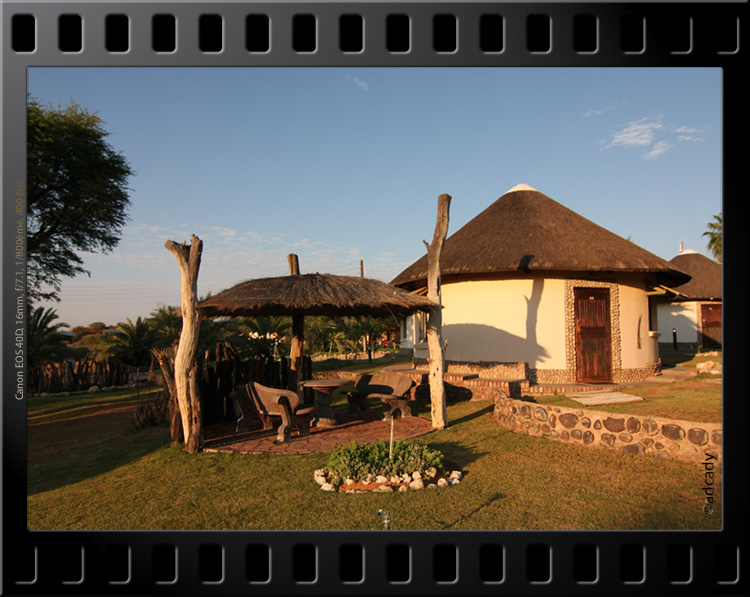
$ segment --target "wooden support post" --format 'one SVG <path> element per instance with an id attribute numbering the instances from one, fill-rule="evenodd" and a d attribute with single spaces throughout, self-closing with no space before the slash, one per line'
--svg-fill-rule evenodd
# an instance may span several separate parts
<path id="1" fill-rule="evenodd" d="M 191 437 L 194 433 L 201 433 L 200 409 L 197 414 L 193 412 L 197 387 L 191 392 L 190 373 L 193 368 L 198 342 L 200 319 L 197 307 L 197 282 L 203 246 L 203 242 L 196 236 L 192 234 L 190 246 L 185 243 L 178 244 L 173 241 L 166 241 L 165 246 L 177 259 L 181 272 L 181 299 L 182 329 L 175 357 L 175 385 L 182 418 L 183 433 L 187 451 L 197 450 L 200 444 L 199 438 Z"/>
<path id="2" fill-rule="evenodd" d="M 427 326 L 427 337 L 430 356 L 430 370 L 429 377 L 432 427 L 438 429 L 442 429 L 448 426 L 444 381 L 444 348 L 441 335 L 442 316 L 440 264 L 441 256 L 448 229 L 451 195 L 443 194 L 438 197 L 438 208 L 437 221 L 432 244 L 423 241 L 428 250 L 428 299 L 438 305 L 430 311 Z"/>
<path id="3" fill-rule="evenodd" d="M 302 362 L 304 339 L 304 314 L 292 314 L 292 336 L 290 352 L 290 368 L 287 389 L 298 393 L 302 367 Z M 298 256 L 291 253 L 288 257 L 290 275 L 300 275 Z"/>

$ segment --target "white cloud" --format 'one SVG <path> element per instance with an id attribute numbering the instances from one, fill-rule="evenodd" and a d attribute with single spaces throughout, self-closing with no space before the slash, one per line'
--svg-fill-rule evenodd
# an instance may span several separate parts
<path id="1" fill-rule="evenodd" d="M 360 79 L 351 75 L 347 74 L 346 79 L 352 82 L 363 91 L 368 91 L 369 87 L 367 82 Z"/>
<path id="2" fill-rule="evenodd" d="M 608 147 L 644 147 L 652 145 L 655 139 L 655 133 L 663 128 L 661 118 L 655 119 L 644 118 L 639 120 L 630 122 L 622 129 L 614 133 L 610 139 Z"/>
<path id="3" fill-rule="evenodd" d="M 705 132 L 698 129 L 698 128 L 686 126 L 681 126 L 675 129 L 675 131 L 677 134 L 676 141 L 684 142 L 697 141 L 699 142 L 704 140 Z"/>
<path id="4" fill-rule="evenodd" d="M 614 107 L 610 105 L 604 108 L 598 109 L 592 109 L 587 111 L 582 114 L 582 117 L 587 118 L 593 116 L 599 116 L 610 110 Z"/>
<path id="5" fill-rule="evenodd" d="M 655 143 L 652 149 L 642 156 L 646 159 L 651 160 L 656 159 L 661 157 L 671 149 L 674 145 L 669 143 L 665 141 L 660 141 Z"/>

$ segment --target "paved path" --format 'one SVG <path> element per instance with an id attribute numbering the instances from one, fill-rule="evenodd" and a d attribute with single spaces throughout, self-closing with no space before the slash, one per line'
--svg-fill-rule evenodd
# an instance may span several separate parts
<path id="1" fill-rule="evenodd" d="M 570 394 L 568 396 L 572 399 L 584 405 L 590 406 L 611 404 L 643 401 L 643 398 L 637 396 L 615 391 L 609 391 L 598 393 L 590 392 Z"/>
<path id="2" fill-rule="evenodd" d="M 373 411 L 356 415 L 338 413 L 340 423 L 334 427 L 313 427 L 307 437 L 298 437 L 296 428 L 288 442 L 275 443 L 276 433 L 272 431 L 254 430 L 249 432 L 236 434 L 234 422 L 208 426 L 204 430 L 204 452 L 242 453 L 255 454 L 303 454 L 332 451 L 338 443 L 346 445 L 356 440 L 362 443 L 369 443 L 390 438 L 391 423 L 381 420 L 382 411 Z M 416 438 L 432 431 L 431 421 L 416 415 L 408 418 L 397 418 L 394 423 L 394 439 L 399 440 Z"/>

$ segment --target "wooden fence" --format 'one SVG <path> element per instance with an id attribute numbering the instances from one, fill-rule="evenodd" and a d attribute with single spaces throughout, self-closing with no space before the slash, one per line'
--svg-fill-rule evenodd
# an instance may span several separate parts
<path id="1" fill-rule="evenodd" d="M 93 386 L 104 387 L 126 386 L 130 381 L 132 371 L 129 366 L 111 361 L 95 361 L 85 360 L 76 362 L 68 361 L 32 367 L 29 372 L 27 391 L 31 394 L 47 393 L 52 394 L 67 392 L 85 391 Z"/>
<path id="2" fill-rule="evenodd" d="M 290 363 L 285 357 L 277 360 L 272 357 L 258 356 L 242 360 L 230 342 L 217 344 L 215 351 L 207 351 L 198 358 L 202 415 L 205 425 L 236 419 L 234 405 L 229 395 L 236 386 L 253 380 L 268 387 L 287 388 Z M 67 362 L 42 365 L 32 368 L 29 372 L 28 393 L 33 394 L 54 394 L 66 392 L 86 391 L 94 385 L 100 388 L 124 386 L 134 381 L 135 368 L 112 361 L 85 361 Z M 312 379 L 312 360 L 308 357 L 303 357 L 301 379 Z M 304 388 L 305 402 L 312 402 L 314 398 L 310 388 Z"/>
<path id="3" fill-rule="evenodd" d="M 232 400 L 228 396 L 236 386 L 253 381 L 269 387 L 286 389 L 290 364 L 289 360 L 283 357 L 279 361 L 271 357 L 257 356 L 243 361 L 229 342 L 217 345 L 215 355 L 208 351 L 199 359 L 199 369 L 201 380 L 200 394 L 203 420 L 204 424 L 212 424 L 224 421 L 234 421 L 237 417 Z M 312 379 L 312 360 L 308 357 L 303 357 L 301 379 Z M 305 403 L 314 401 L 311 388 L 305 388 Z"/>

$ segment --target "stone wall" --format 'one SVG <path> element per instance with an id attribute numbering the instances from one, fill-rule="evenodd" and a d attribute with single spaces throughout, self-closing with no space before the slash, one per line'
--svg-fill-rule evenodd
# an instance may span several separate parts
<path id="1" fill-rule="evenodd" d="M 457 361 L 445 360 L 445 374 L 476 374 L 485 378 L 516 379 L 528 379 L 528 367 L 526 362 L 510 362 L 506 363 L 496 362 L 483 362 Z M 415 358 L 414 363 L 415 368 L 422 369 L 429 369 L 429 363 L 427 359 Z"/>
<path id="2" fill-rule="evenodd" d="M 703 423 L 640 415 L 616 414 L 604 411 L 553 406 L 521 401 L 498 392 L 495 396 L 493 416 L 499 425 L 517 433 L 523 433 L 552 440 L 595 447 L 619 450 L 626 453 L 666 458 L 674 458 L 696 462 L 710 461 L 719 465 L 722 459 L 722 424 Z"/>

